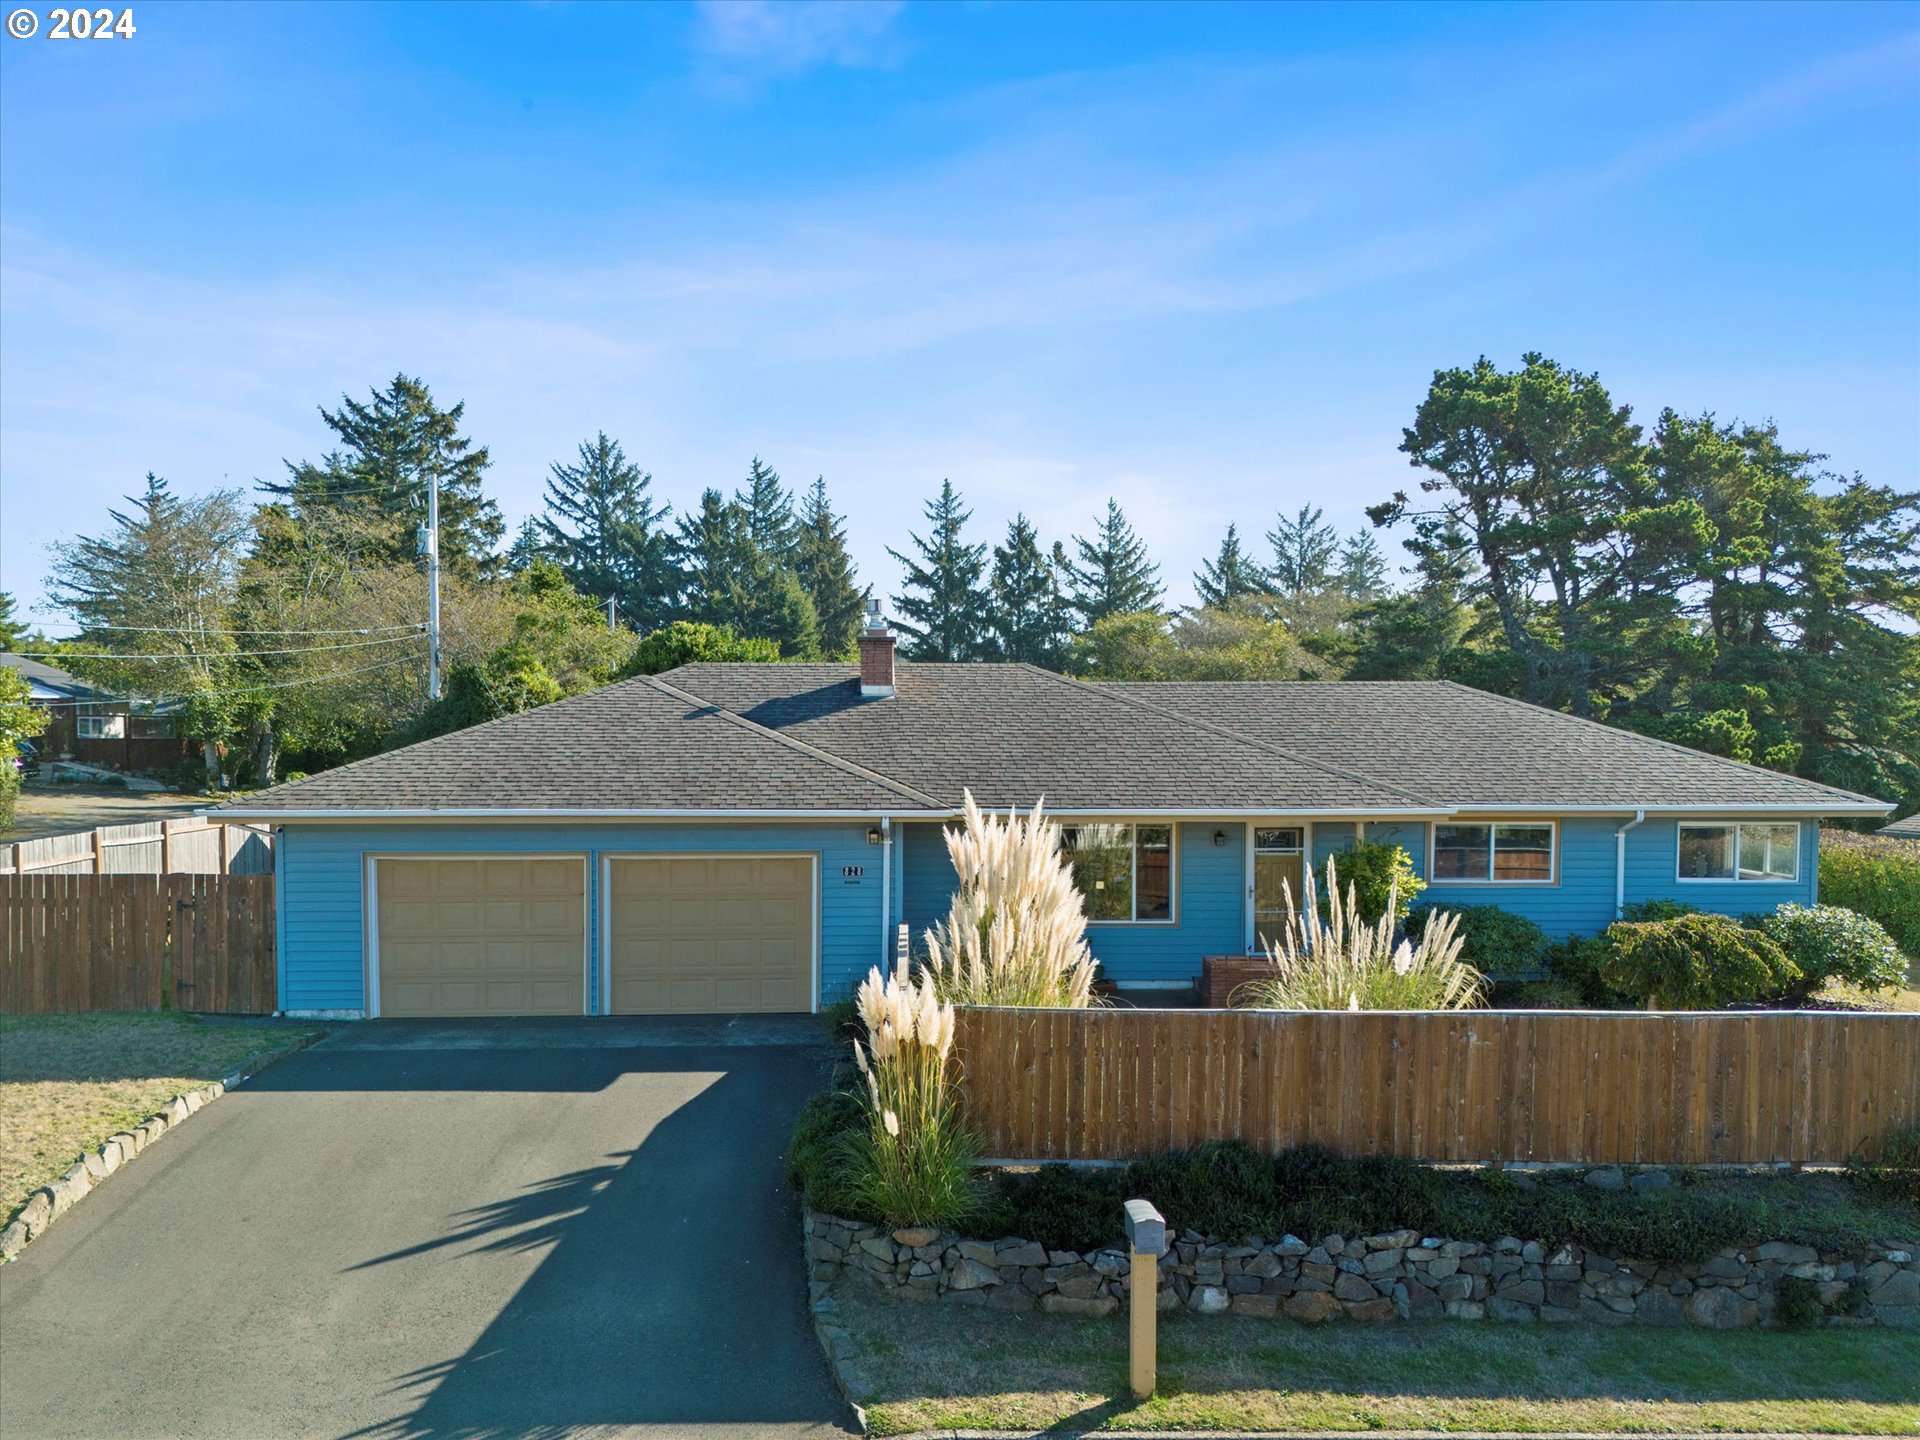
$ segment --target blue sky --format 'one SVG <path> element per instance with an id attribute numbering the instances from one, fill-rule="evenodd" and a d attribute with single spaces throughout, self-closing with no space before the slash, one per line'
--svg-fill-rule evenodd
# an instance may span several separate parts
<path id="1" fill-rule="evenodd" d="M 1920 6 L 1258 6 L 402 4 L 140 4 L 133 40 L 59 41 L 0 38 L 0 583 L 38 611 L 47 542 L 94 530 L 150 468 L 187 492 L 251 483 L 328 444 L 315 407 L 409 371 L 467 407 L 469 434 L 492 448 L 491 488 L 512 521 L 536 507 L 547 465 L 599 428 L 619 438 L 679 511 L 707 484 L 734 485 L 757 452 L 797 484 L 825 474 L 865 578 L 896 584 L 888 558 L 944 475 L 963 489 L 983 540 L 1023 508 L 1050 538 L 1084 530 L 1113 494 L 1151 543 L 1176 601 L 1230 519 L 1257 535 L 1280 509 L 1315 502 L 1343 525 L 1413 478 L 1395 447 L 1435 368 L 1537 349 L 1600 377 L 1649 424 L 1662 406 L 1779 421 L 1786 439 L 1880 482 L 1920 486 Z"/>

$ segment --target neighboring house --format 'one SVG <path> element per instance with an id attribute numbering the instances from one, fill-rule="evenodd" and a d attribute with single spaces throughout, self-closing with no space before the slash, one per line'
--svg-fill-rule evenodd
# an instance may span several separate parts
<path id="1" fill-rule="evenodd" d="M 1920 841 L 1920 812 L 1883 827 L 1876 833 L 1882 836 L 1890 838 Z"/>
<path id="2" fill-rule="evenodd" d="M 68 759 L 124 771 L 166 770 L 197 753 L 194 745 L 179 735 L 178 717 L 165 706 L 148 705 L 112 697 L 56 666 L 0 651 L 0 665 L 20 671 L 29 681 L 31 703 L 48 711 L 49 728 L 33 742 L 42 759 Z"/>
<path id="3" fill-rule="evenodd" d="M 1878 801 L 1446 683 L 1086 684 L 1026 665 L 898 663 L 883 624 L 861 637 L 861 664 L 691 664 L 383 754 L 228 805 L 221 814 L 276 822 L 282 1005 L 294 1011 L 376 1015 L 804 1011 L 847 995 L 905 921 L 918 933 L 943 914 L 955 884 L 941 834 L 968 788 L 985 807 L 1047 805 L 1060 822 L 1088 903 L 1090 944 L 1109 977 L 1127 986 L 1187 986 L 1207 955 L 1248 953 L 1284 914 L 1283 891 L 1358 835 L 1405 845 L 1438 904 L 1499 903 L 1561 935 L 1602 929 L 1624 903 L 1666 896 L 1737 914 L 1814 898 L 1819 818 L 1885 814 Z"/>

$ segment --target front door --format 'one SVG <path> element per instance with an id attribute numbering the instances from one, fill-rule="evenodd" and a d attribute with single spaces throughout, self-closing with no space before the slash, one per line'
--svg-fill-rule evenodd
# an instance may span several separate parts
<path id="1" fill-rule="evenodd" d="M 1253 885 L 1253 927 L 1256 952 L 1265 953 L 1280 937 L 1301 893 L 1305 872 L 1304 833 L 1301 827 L 1254 828 Z"/>

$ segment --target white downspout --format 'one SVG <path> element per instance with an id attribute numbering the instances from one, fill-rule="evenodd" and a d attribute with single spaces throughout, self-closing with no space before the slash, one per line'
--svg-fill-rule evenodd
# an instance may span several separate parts
<path id="1" fill-rule="evenodd" d="M 1646 817 L 1645 808 L 1637 808 L 1633 820 L 1619 827 L 1616 832 L 1616 888 L 1615 907 L 1616 919 L 1623 918 L 1626 900 L 1626 836 L 1628 832 L 1643 823 Z"/>
<path id="2" fill-rule="evenodd" d="M 879 966 L 883 974 L 890 973 L 892 941 L 891 895 L 891 868 L 893 844 L 893 835 L 890 817 L 882 816 L 880 821 L 882 862 L 881 878 L 882 892 L 880 911 L 881 952 Z"/>

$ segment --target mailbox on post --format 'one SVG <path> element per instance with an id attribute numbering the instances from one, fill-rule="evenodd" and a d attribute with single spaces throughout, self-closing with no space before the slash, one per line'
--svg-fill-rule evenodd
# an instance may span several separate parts
<path id="1" fill-rule="evenodd" d="M 1129 1310 L 1130 1382 L 1135 1397 L 1146 1398 L 1155 1391 L 1157 1363 L 1157 1340 L 1158 1262 L 1166 1247 L 1166 1221 L 1149 1201 L 1135 1198 L 1124 1204 L 1125 1228 L 1130 1254 L 1130 1306 Z"/>

